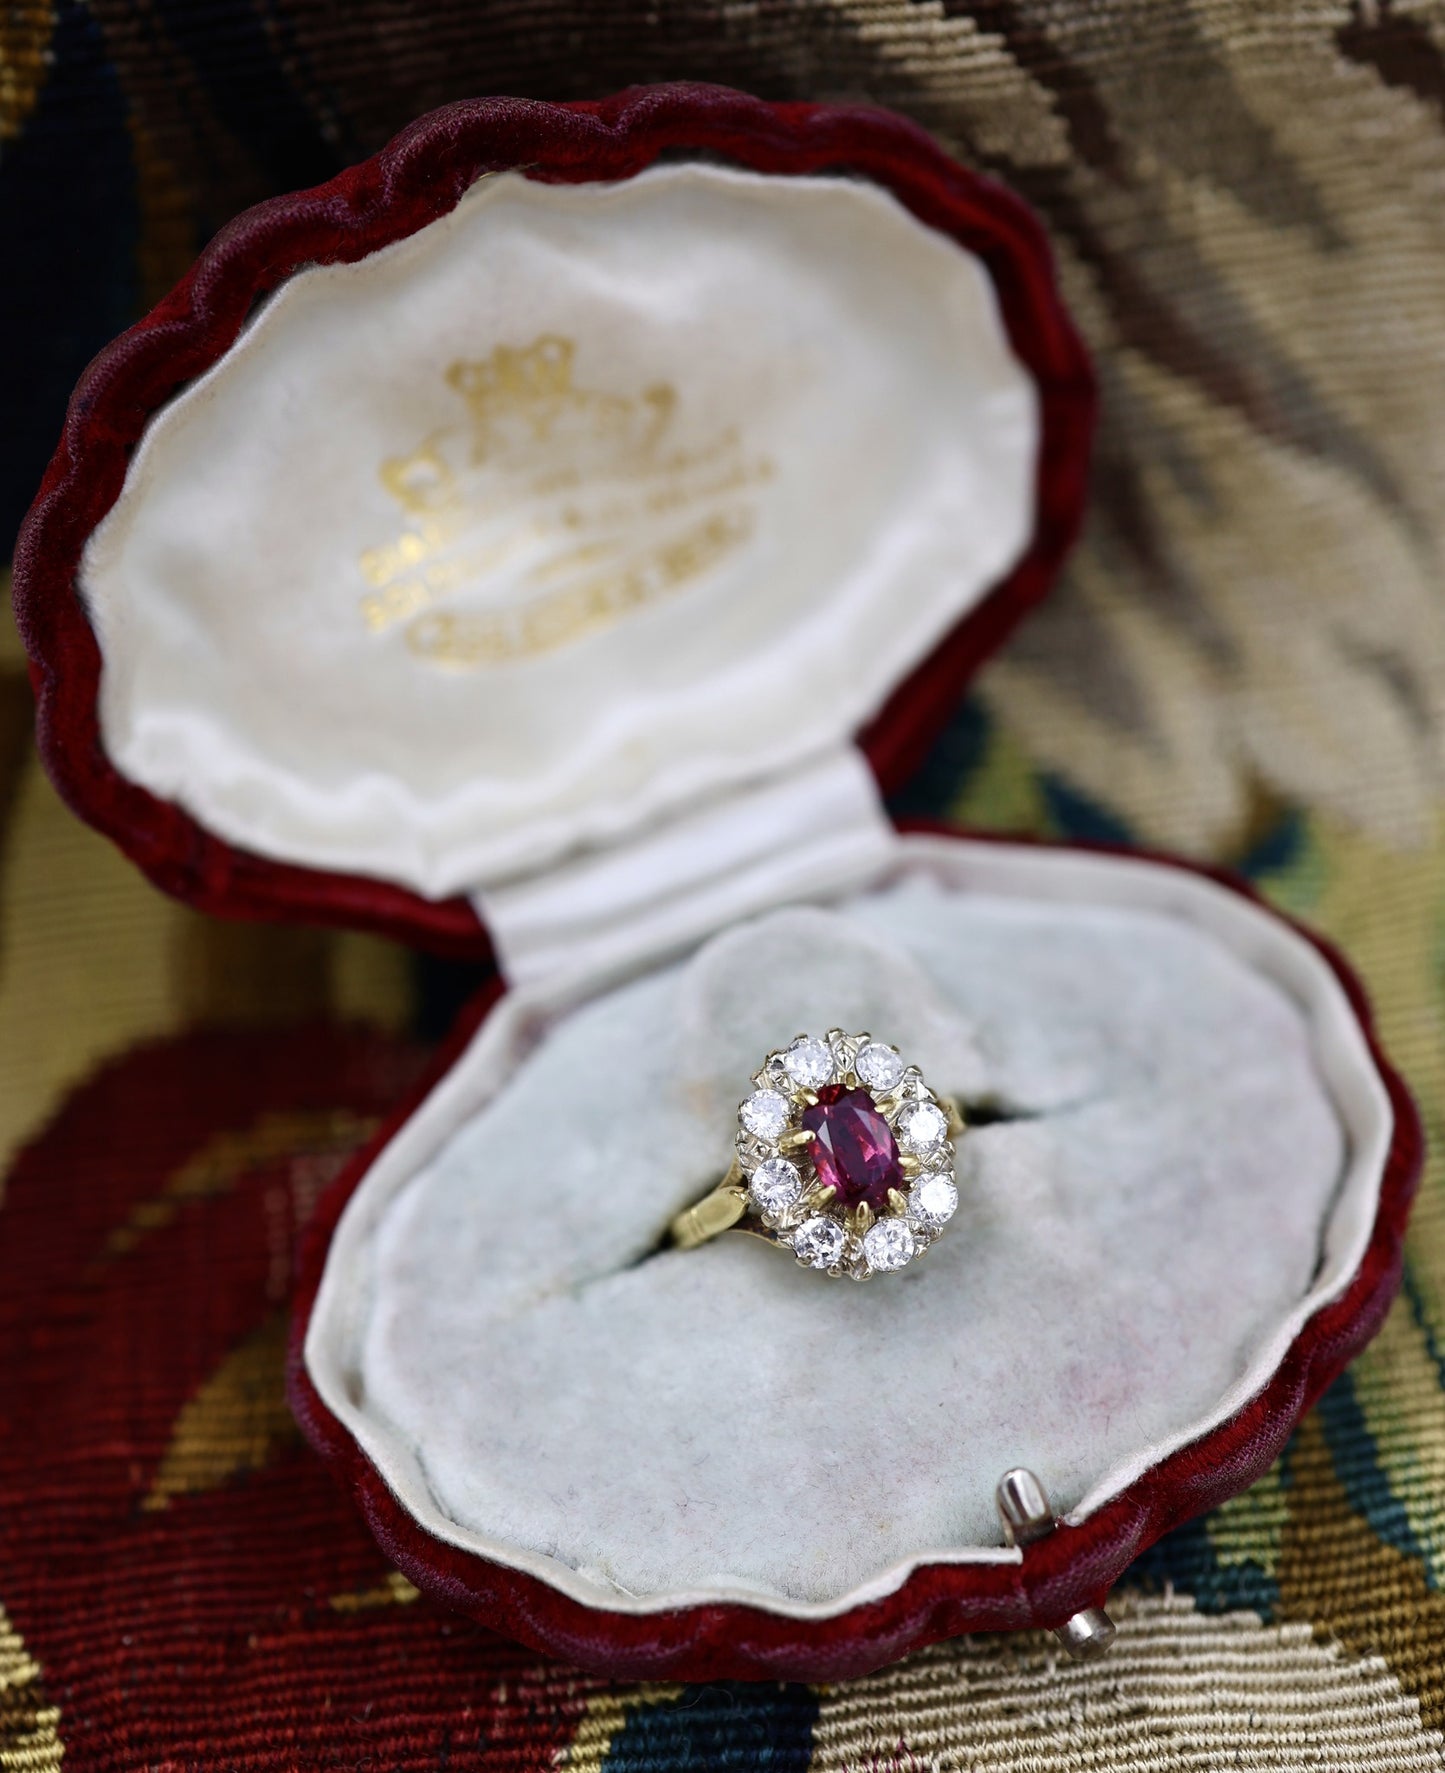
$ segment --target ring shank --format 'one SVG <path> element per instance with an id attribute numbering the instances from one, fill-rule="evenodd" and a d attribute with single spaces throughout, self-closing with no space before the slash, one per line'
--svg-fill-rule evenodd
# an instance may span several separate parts
<path id="1" fill-rule="evenodd" d="M 673 1247 L 683 1250 L 695 1248 L 736 1225 L 747 1211 L 747 1194 L 741 1183 L 741 1168 L 735 1160 L 725 1177 L 703 1198 L 675 1216 L 669 1223 L 668 1241 Z"/>

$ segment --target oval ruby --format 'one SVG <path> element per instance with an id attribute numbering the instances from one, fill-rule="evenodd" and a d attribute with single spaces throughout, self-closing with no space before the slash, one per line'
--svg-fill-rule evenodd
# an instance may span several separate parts
<path id="1" fill-rule="evenodd" d="M 834 1083 L 819 1091 L 817 1103 L 804 1109 L 800 1118 L 801 1127 L 815 1134 L 809 1149 L 819 1182 L 835 1188 L 838 1203 L 846 1208 L 866 1203 L 877 1213 L 887 1209 L 889 1189 L 902 1187 L 901 1157 L 892 1131 L 867 1090 Z"/>

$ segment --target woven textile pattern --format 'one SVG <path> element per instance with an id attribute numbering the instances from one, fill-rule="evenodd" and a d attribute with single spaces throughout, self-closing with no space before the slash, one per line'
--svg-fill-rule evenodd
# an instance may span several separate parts
<path id="1" fill-rule="evenodd" d="M 209 233 L 248 202 L 328 175 L 434 104 L 484 91 L 584 98 L 647 79 L 718 79 L 770 96 L 877 101 L 911 115 L 1040 210 L 1101 376 L 1103 407 L 1091 525 L 1063 583 L 986 671 L 898 807 L 981 828 L 1142 842 L 1233 866 L 1340 943 L 1360 968 L 1437 1147 L 1445 1105 L 1445 506 L 1445 5 L 1214 0 L 808 0 L 787 4 L 271 0 L 21 0 L 0 10 L 0 309 L 7 421 L 0 429 L 0 553 L 38 481 L 68 390 L 89 354 L 171 284 Z M 0 1225 L 0 1769 L 402 1767 L 775 1770 L 1445 1768 L 1445 1179 L 1427 1171 L 1409 1239 L 1407 1285 L 1381 1336 L 1309 1416 L 1263 1484 L 1157 1546 L 1115 1596 L 1121 1638 L 1107 1663 L 1076 1670 L 1044 1638 L 967 1639 L 845 1686 L 619 1687 L 543 1661 L 436 1610 L 392 1570 L 288 1419 L 280 1387 L 285 1303 L 298 1224 L 341 1158 L 399 1095 L 475 976 L 361 937 L 212 924 L 162 899 L 57 804 L 35 765 L 18 647 L 0 638 L 0 1142 L 14 1156 Z"/>

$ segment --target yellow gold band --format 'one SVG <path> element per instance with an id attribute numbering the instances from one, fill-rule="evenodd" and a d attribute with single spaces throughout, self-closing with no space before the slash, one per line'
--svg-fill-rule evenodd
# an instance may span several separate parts
<path id="1" fill-rule="evenodd" d="M 738 1224 L 747 1212 L 748 1199 L 739 1162 L 735 1158 L 725 1177 L 704 1197 L 675 1216 L 669 1224 L 668 1241 L 673 1247 L 684 1250 L 695 1248 Z"/>

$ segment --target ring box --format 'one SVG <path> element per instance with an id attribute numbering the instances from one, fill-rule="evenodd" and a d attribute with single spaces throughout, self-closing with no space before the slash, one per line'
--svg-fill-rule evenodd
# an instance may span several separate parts
<path id="1" fill-rule="evenodd" d="M 184 282 L 86 372 L 16 556 L 16 604 L 35 670 L 42 755 L 65 797 L 160 885 L 208 911 L 363 926 L 456 955 L 495 955 L 504 981 L 468 1011 L 427 1087 L 339 1180 L 320 1208 L 296 1302 L 290 1381 L 298 1419 L 356 1496 L 385 1552 L 425 1591 L 528 1643 L 617 1676 L 841 1678 L 962 1630 L 1065 1625 L 1165 1530 L 1249 1487 L 1386 1312 L 1421 1152 L 1418 1122 L 1343 960 L 1228 880 L 1173 859 L 892 826 L 880 799 L 918 762 L 974 670 L 1050 587 L 1085 504 L 1093 383 L 1032 215 L 896 117 L 681 86 L 577 106 L 486 100 L 438 111 L 329 185 L 260 206 L 221 231 Z M 965 1105 L 960 1212 L 924 1265 L 861 1287 L 819 1280 L 745 1238 L 665 1252 L 660 1229 L 727 1165 L 745 1078 L 766 1049 L 837 1023 L 894 1041 Z M 1060 1524 L 1015 1544 L 997 1519 L 994 1486 L 1015 1465 L 1038 1472 Z"/>

